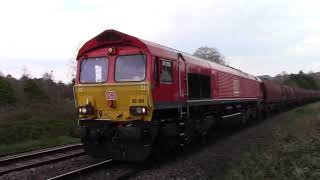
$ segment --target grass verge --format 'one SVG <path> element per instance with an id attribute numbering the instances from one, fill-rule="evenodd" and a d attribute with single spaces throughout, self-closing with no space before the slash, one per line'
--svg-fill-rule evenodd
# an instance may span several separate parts
<path id="1" fill-rule="evenodd" d="M 298 108 L 289 113 L 289 117 L 284 121 L 279 121 L 279 125 L 270 136 L 272 136 L 272 142 L 267 144 L 257 144 L 253 146 L 251 151 L 244 155 L 241 161 L 235 164 L 232 170 L 226 175 L 225 179 L 235 180 L 268 179 L 282 180 L 309 179 L 320 180 L 320 103 L 316 103 Z"/>
<path id="2" fill-rule="evenodd" d="M 15 153 L 23 152 L 40 149 L 47 148 L 55 146 L 65 145 L 67 144 L 78 143 L 79 141 L 79 139 L 78 138 L 74 138 L 67 136 L 60 136 L 60 137 L 45 139 L 40 139 L 24 141 L 24 142 L 7 145 L 2 144 L 1 146 L 0 144 L 0 156 L 3 155 Z"/>
<path id="3" fill-rule="evenodd" d="M 79 142 L 79 140 L 76 136 L 75 132 L 76 122 L 76 115 L 73 110 L 74 108 L 72 103 L 63 103 L 59 104 L 51 103 L 38 103 L 6 113 L 0 114 L 0 155 L 8 154 L 50 147 Z"/>

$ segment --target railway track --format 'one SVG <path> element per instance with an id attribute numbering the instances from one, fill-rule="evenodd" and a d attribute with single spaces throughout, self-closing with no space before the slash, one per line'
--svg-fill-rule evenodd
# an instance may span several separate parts
<path id="1" fill-rule="evenodd" d="M 92 165 L 88 166 L 72 171 L 56 176 L 48 179 L 46 180 L 54 180 L 69 179 L 73 178 L 78 177 L 87 173 L 92 170 L 96 170 L 100 168 L 104 167 L 111 164 L 112 163 L 112 159 L 107 159 L 109 160 L 105 160 Z"/>
<path id="2" fill-rule="evenodd" d="M 124 167 L 122 163 L 112 161 L 112 159 L 107 159 L 109 160 L 104 160 L 88 166 L 62 174 L 46 179 L 49 180 L 62 180 L 66 179 L 70 180 L 75 179 L 109 179 L 126 180 L 136 176 L 138 174 L 153 167 L 152 165 L 144 166 L 146 165 L 137 164 L 125 165 Z M 103 173 L 101 177 L 101 172 L 103 172 L 105 167 L 108 167 L 107 171 L 110 173 L 108 177 L 104 174 Z"/>
<path id="3" fill-rule="evenodd" d="M 59 147 L 33 152 L 25 153 L 17 155 L 12 155 L 0 158 L 0 176 L 11 173 L 11 172 L 24 170 L 49 164 L 79 156 L 85 155 L 85 153 L 83 149 L 82 148 L 82 144 L 78 143 L 80 144 L 76 144 Z"/>

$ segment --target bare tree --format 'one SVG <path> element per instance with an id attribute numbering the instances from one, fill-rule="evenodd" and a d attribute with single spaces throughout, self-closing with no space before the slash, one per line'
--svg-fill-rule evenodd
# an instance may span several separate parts
<path id="1" fill-rule="evenodd" d="M 69 59 L 68 64 L 68 68 L 69 74 L 68 72 L 68 77 L 70 77 L 72 83 L 73 81 L 74 83 L 74 79 L 76 78 L 76 71 L 77 61 L 74 59 Z"/>
<path id="2" fill-rule="evenodd" d="M 42 75 L 42 79 L 48 81 L 53 81 L 54 79 L 53 70 L 49 71 L 51 72 L 46 72 Z"/>
<path id="3" fill-rule="evenodd" d="M 216 48 L 213 48 L 205 46 L 197 49 L 193 55 L 200 58 L 208 60 L 214 62 L 224 65 L 226 65 L 227 64 L 225 58 Z"/>
<path id="4" fill-rule="evenodd" d="M 282 72 L 274 77 L 274 80 L 278 82 L 282 83 L 288 79 L 289 78 L 289 74 L 285 71 L 282 71 Z"/>
<path id="5" fill-rule="evenodd" d="M 307 73 L 310 74 L 315 74 L 315 72 L 311 70 Z"/>
<path id="6" fill-rule="evenodd" d="M 21 70 L 22 70 L 22 77 L 20 78 L 24 79 L 28 79 L 31 78 L 31 74 L 27 67 L 25 66 L 23 66 Z"/>

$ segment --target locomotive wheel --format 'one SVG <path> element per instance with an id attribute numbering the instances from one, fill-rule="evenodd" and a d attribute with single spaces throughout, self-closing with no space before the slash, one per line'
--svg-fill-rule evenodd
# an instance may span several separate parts
<path id="1" fill-rule="evenodd" d="M 263 111 L 263 117 L 266 118 L 270 117 L 271 116 L 271 112 L 269 108 L 267 107 L 265 107 Z"/>
<path id="2" fill-rule="evenodd" d="M 82 138 L 81 142 L 82 141 L 85 152 L 90 156 L 94 158 L 111 158 L 112 154 L 111 146 L 105 143 L 101 143 L 94 141 L 91 140 L 87 138 Z"/>
<path id="3" fill-rule="evenodd" d="M 214 128 L 217 124 L 217 120 L 216 119 L 213 115 L 208 115 L 210 116 L 205 116 L 200 122 L 197 126 L 197 132 L 198 138 L 202 144 L 206 143 L 208 139 L 208 137 L 212 132 Z"/>
<path id="4" fill-rule="evenodd" d="M 248 111 L 249 110 L 244 110 L 240 120 L 240 126 L 243 127 L 247 126 L 249 118 Z"/>
<path id="5" fill-rule="evenodd" d="M 263 119 L 263 111 L 261 109 L 257 110 L 256 114 L 257 112 L 256 119 L 257 120 L 259 121 Z"/>

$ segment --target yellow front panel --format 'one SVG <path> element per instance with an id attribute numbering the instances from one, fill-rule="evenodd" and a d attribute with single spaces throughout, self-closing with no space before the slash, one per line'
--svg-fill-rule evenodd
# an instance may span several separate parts
<path id="1" fill-rule="evenodd" d="M 84 106 L 89 103 L 94 107 L 95 111 L 95 115 L 80 115 L 80 118 L 91 118 L 104 120 L 121 121 L 140 120 L 151 121 L 152 117 L 153 104 L 151 94 L 150 84 L 145 82 L 141 83 L 123 83 L 82 85 L 76 85 L 74 90 L 75 92 L 76 106 Z M 147 115 L 134 116 L 129 113 L 130 106 L 147 106 Z M 106 92 L 116 92 L 116 98 L 114 101 L 114 107 L 109 107 L 107 100 Z"/>

